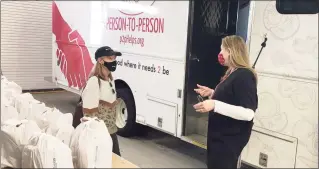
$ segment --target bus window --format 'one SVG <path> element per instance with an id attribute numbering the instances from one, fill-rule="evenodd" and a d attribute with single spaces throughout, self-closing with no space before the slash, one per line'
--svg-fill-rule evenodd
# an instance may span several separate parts
<path id="1" fill-rule="evenodd" d="M 276 0 L 276 7 L 277 11 L 281 14 L 317 14 L 318 12 L 319 1 L 317 0 Z"/>
<path id="2" fill-rule="evenodd" d="M 237 29 L 236 34 L 240 36 L 246 41 L 248 35 L 247 35 L 249 23 L 248 24 L 249 20 L 250 2 L 250 0 L 239 0 L 239 7 L 238 14 L 237 25 Z"/>

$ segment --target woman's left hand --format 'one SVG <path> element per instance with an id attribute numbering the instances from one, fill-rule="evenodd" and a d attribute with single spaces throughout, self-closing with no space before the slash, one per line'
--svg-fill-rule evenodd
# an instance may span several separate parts
<path id="1" fill-rule="evenodd" d="M 207 100 L 206 100 L 202 102 L 198 103 L 193 106 L 195 108 L 196 112 L 205 113 L 210 111 L 214 109 L 215 105 L 214 100 L 210 99 L 209 99 Z"/>

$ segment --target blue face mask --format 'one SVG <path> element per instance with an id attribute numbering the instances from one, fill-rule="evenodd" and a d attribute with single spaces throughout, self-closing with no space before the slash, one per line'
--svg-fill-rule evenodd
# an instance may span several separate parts
<path id="1" fill-rule="evenodd" d="M 109 71 L 114 72 L 116 70 L 117 62 L 115 61 L 111 62 L 104 62 L 104 65 Z"/>

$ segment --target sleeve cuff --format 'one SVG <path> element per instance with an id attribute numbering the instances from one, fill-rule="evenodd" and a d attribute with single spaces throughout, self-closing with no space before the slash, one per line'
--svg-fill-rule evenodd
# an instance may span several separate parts
<path id="1" fill-rule="evenodd" d="M 214 111 L 215 112 L 222 115 L 227 116 L 234 119 L 247 121 L 251 121 L 254 117 L 254 111 L 250 109 L 239 106 L 236 106 L 232 105 L 216 100 L 214 100 L 215 104 Z"/>
<path id="2" fill-rule="evenodd" d="M 219 112 L 223 111 L 223 106 L 222 102 L 218 101 L 219 100 L 214 100 L 215 104 L 214 110 L 215 112 Z"/>

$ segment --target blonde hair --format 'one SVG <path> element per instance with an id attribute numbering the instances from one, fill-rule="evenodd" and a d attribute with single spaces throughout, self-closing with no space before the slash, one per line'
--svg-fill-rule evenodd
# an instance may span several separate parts
<path id="1" fill-rule="evenodd" d="M 100 78 L 104 80 L 110 78 L 112 81 L 113 79 L 111 72 L 109 72 L 109 76 L 107 77 L 104 76 L 103 69 L 104 65 L 100 63 L 99 64 L 98 60 L 92 69 L 89 75 L 89 78 L 93 76 L 98 76 L 96 77 Z"/>
<path id="2" fill-rule="evenodd" d="M 254 75 L 257 82 L 257 74 L 255 70 L 252 67 L 250 63 L 247 47 L 244 40 L 239 36 L 233 35 L 230 36 L 227 36 L 222 39 L 222 47 L 226 49 L 230 54 L 229 59 L 229 63 L 228 61 L 229 66 L 228 70 L 226 72 L 224 77 L 223 78 L 227 77 L 231 72 L 232 71 L 231 68 L 244 68 L 249 69 Z"/>

